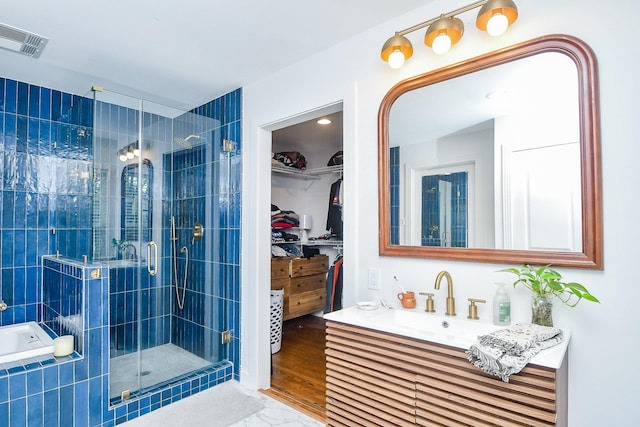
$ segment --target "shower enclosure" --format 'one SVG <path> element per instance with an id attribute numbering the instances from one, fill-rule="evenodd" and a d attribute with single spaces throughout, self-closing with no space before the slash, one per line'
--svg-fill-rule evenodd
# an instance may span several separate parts
<path id="1" fill-rule="evenodd" d="M 225 248 L 215 230 L 221 217 L 229 213 L 223 197 L 216 197 L 228 186 L 230 156 L 222 148 L 219 123 L 216 119 L 99 89 L 94 89 L 94 152 L 92 230 L 92 261 L 109 264 L 110 310 L 109 399 L 114 404 L 159 388 L 229 358 L 228 307 L 224 300 L 225 267 L 219 263 L 215 252 Z"/>

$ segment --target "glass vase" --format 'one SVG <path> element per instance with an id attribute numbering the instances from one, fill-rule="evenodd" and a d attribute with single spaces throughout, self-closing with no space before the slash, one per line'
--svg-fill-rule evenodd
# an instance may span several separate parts
<path id="1" fill-rule="evenodd" d="M 537 294 L 532 296 L 532 323 L 543 326 L 553 327 L 552 313 L 552 309 L 553 305 L 549 295 L 539 295 Z"/>

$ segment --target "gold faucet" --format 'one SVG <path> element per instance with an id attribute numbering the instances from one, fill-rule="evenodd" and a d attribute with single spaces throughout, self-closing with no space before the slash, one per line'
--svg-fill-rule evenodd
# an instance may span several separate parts
<path id="1" fill-rule="evenodd" d="M 446 315 L 451 316 L 456 316 L 455 309 L 455 300 L 453 294 L 453 282 L 450 274 L 446 271 L 441 271 L 437 276 L 435 282 L 435 289 L 438 290 L 440 289 L 440 284 L 443 277 L 447 277 L 448 287 L 448 295 L 446 299 Z"/>

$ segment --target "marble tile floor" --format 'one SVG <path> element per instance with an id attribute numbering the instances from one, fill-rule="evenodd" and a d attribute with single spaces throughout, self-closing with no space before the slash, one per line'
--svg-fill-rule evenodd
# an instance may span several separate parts
<path id="1" fill-rule="evenodd" d="M 125 427 L 199 427 L 203 426 L 222 427 L 321 427 L 323 424 L 296 410 L 255 390 L 251 390 L 234 380 L 226 382 L 208 390 L 196 394 L 127 422 L 119 425 Z M 249 406 L 256 408 L 241 419 L 230 422 L 223 421 L 226 417 L 216 415 L 211 402 L 224 402 L 226 408 L 232 408 L 235 404 L 229 402 L 228 398 L 236 398 L 245 410 Z M 193 416 L 193 414 L 200 414 L 200 416 Z"/>

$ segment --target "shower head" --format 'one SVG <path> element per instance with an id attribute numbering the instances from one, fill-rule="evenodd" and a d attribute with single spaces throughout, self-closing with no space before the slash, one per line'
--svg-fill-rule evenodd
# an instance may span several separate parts
<path id="1" fill-rule="evenodd" d="M 192 148 L 193 146 L 189 141 L 190 139 L 194 139 L 198 140 L 201 139 L 201 136 L 193 134 L 186 137 L 187 138 L 174 137 L 173 141 L 178 144 L 186 148 Z"/>

